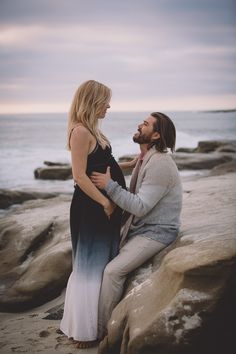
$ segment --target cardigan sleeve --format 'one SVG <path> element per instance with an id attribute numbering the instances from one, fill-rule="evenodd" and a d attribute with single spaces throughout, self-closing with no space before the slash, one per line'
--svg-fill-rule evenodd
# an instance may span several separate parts
<path id="1" fill-rule="evenodd" d="M 138 217 L 142 217 L 146 215 L 163 197 L 169 190 L 171 183 L 170 172 L 170 168 L 168 162 L 160 160 L 154 164 L 148 162 L 144 169 L 143 174 L 143 179 L 141 185 L 137 194 L 134 194 L 124 189 L 116 182 L 110 180 L 105 188 L 106 192 L 113 202 L 117 204 L 121 208 L 125 210 Z"/>

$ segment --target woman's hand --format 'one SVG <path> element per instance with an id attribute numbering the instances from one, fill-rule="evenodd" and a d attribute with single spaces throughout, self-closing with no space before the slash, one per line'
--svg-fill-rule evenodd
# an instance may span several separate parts
<path id="1" fill-rule="evenodd" d="M 107 200 L 107 201 L 103 207 L 104 209 L 104 211 L 108 218 L 110 219 L 110 218 L 116 207 L 116 204 L 109 200 Z"/>
<path id="2" fill-rule="evenodd" d="M 96 187 L 103 190 L 108 183 L 111 178 L 110 172 L 110 168 L 108 165 L 106 173 L 104 174 L 97 172 L 93 172 L 91 176 L 90 177 L 91 180 Z M 116 203 L 115 205 L 112 201 L 111 202 L 108 198 L 105 203 L 103 205 L 104 211 L 108 218 L 110 218 L 116 207 Z"/>
<path id="3" fill-rule="evenodd" d="M 138 156 L 133 159 L 134 160 L 129 161 L 129 167 L 134 168 L 139 158 L 139 156 Z"/>
<path id="4" fill-rule="evenodd" d="M 110 172 L 110 168 L 108 165 L 106 173 L 104 174 L 98 172 L 94 172 L 92 173 L 90 178 L 93 183 L 96 187 L 100 189 L 104 189 L 108 183 L 111 178 Z"/>
<path id="5" fill-rule="evenodd" d="M 139 158 L 139 156 L 136 157 L 130 161 L 121 162 L 119 163 L 119 167 L 124 170 L 126 169 L 133 168 L 134 168 Z"/>

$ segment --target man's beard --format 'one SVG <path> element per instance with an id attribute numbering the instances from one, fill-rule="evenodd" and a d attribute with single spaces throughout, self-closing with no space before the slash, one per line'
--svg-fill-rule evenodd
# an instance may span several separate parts
<path id="1" fill-rule="evenodd" d="M 136 143 L 141 144 L 150 144 L 152 142 L 151 135 L 152 134 L 147 135 L 140 133 L 140 134 L 136 136 L 136 133 L 133 137 L 133 141 Z"/>

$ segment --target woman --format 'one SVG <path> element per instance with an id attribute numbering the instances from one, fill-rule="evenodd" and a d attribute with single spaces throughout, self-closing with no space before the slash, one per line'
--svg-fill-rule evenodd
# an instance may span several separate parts
<path id="1" fill-rule="evenodd" d="M 104 172 L 110 166 L 112 178 L 125 188 L 125 181 L 121 169 L 112 156 L 109 142 L 102 132 L 98 129 L 98 120 L 104 118 L 107 110 L 110 106 L 111 90 L 101 83 L 91 80 L 82 84 L 76 92 L 74 97 L 69 115 L 68 126 L 68 147 L 71 152 L 73 177 L 75 184 L 75 188 L 70 211 L 70 221 L 73 256 L 73 270 L 68 281 L 65 300 L 64 313 L 60 328 L 69 337 L 77 341 L 77 347 L 86 348 L 96 345 L 97 333 L 98 301 L 103 271 L 107 263 L 117 255 L 119 242 L 121 217 L 122 211 L 111 202 L 105 192 L 101 192 L 94 186 L 89 177 L 93 171 Z M 129 163 L 122 167 L 127 167 L 133 164 Z"/>

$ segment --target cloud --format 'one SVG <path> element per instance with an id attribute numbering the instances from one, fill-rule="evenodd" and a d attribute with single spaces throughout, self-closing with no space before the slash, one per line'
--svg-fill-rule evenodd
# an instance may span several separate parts
<path id="1" fill-rule="evenodd" d="M 41 110 L 44 105 L 49 108 L 60 102 L 69 103 L 77 86 L 83 81 L 93 78 L 103 82 L 113 89 L 115 106 L 124 109 L 155 103 L 159 99 L 174 107 L 184 106 L 184 99 L 188 98 L 189 106 L 197 103 L 200 97 L 204 97 L 203 102 L 209 98 L 209 103 L 214 103 L 213 96 L 232 103 L 232 99 L 227 100 L 227 94 L 231 97 L 236 93 L 235 63 L 236 51 L 236 27 L 233 13 L 236 4 L 230 0 L 222 2 L 218 0 L 181 0 L 177 2 L 173 0 L 117 1 L 43 0 L 28 0 L 14 1 L 0 0 L 0 91 L 2 107 L 19 106 L 36 107 L 37 101 Z"/>

